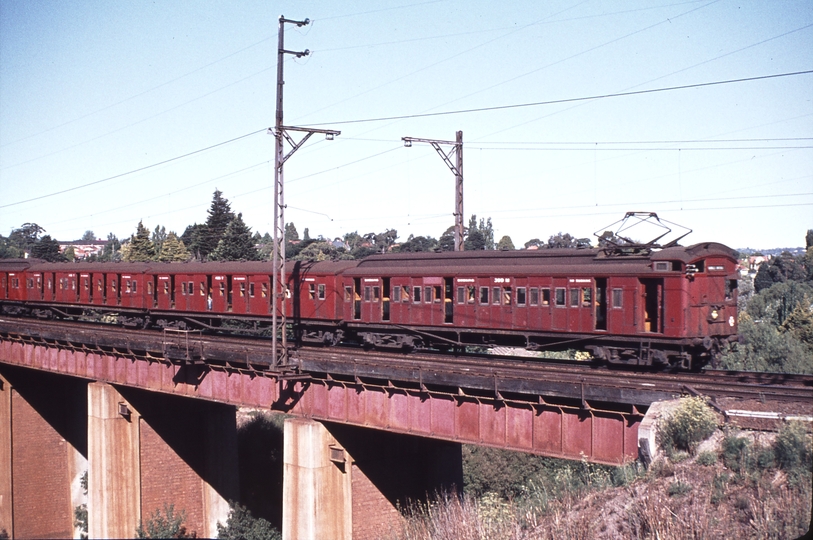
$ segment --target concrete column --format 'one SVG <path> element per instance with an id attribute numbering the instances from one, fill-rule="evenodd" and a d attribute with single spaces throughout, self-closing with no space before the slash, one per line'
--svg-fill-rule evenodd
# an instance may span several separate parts
<path id="1" fill-rule="evenodd" d="M 350 474 L 351 465 L 347 455 L 323 424 L 308 419 L 286 419 L 284 425 L 283 519 L 283 540 L 317 540 L 321 539 L 352 540 L 352 486 Z"/>
<path id="2" fill-rule="evenodd" d="M 140 438 L 140 416 L 114 387 L 105 383 L 94 382 L 88 385 L 88 522 L 90 538 L 126 538 L 134 536 L 141 517 Z"/>

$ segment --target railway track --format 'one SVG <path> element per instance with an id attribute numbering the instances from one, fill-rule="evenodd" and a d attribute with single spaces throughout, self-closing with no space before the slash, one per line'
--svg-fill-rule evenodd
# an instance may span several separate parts
<path id="1" fill-rule="evenodd" d="M 262 339 L 146 330 L 133 330 L 87 323 L 0 318 L 0 335 L 9 340 L 43 342 L 69 348 L 90 348 L 173 363 L 195 363 L 203 369 L 246 370 L 281 378 L 316 379 L 335 384 L 375 386 L 394 391 L 428 391 L 452 395 L 462 398 L 531 402 L 543 404 L 563 402 L 586 408 L 605 408 L 606 403 L 647 407 L 652 402 L 687 394 L 705 395 L 714 399 L 723 398 L 781 401 L 797 401 L 813 405 L 813 376 L 768 373 L 715 371 L 699 373 L 674 373 L 601 368 L 589 363 L 483 355 L 457 356 L 422 352 L 402 354 L 343 347 L 305 347 L 291 350 L 291 357 L 298 370 L 285 372 L 271 369 L 270 343 Z"/>

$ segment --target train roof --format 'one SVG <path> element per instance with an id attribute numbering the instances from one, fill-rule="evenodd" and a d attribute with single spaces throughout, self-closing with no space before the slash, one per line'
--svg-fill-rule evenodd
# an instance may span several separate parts
<path id="1" fill-rule="evenodd" d="M 28 268 L 33 264 L 43 262 L 39 259 L 23 258 L 11 258 L 7 259 L 0 259 L 0 270 L 13 272 L 26 270 Z"/>

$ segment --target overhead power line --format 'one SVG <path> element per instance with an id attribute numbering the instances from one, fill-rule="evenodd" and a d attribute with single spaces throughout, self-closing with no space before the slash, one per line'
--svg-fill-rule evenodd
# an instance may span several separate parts
<path id="1" fill-rule="evenodd" d="M 516 104 L 426 113 L 352 120 L 336 121 L 325 123 L 310 124 L 311 126 L 349 124 L 410 119 L 419 118 L 502 110 L 568 103 L 647 94 L 671 91 L 738 83 L 801 75 L 812 74 L 813 70 L 800 71 L 769 75 L 717 81 L 644 90 L 615 93 L 601 94 L 581 97 Z"/>
<path id="2" fill-rule="evenodd" d="M 5 208 L 25 203 L 43 199 L 99 184 L 156 167 L 213 149 L 259 133 L 266 132 L 266 127 L 265 128 L 216 144 L 156 163 L 112 176 L 84 184 L 32 198 L 2 205 L 0 205 L 0 208 Z"/>

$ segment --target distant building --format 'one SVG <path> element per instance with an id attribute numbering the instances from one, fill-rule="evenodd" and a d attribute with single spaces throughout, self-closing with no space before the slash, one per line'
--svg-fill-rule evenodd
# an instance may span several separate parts
<path id="1" fill-rule="evenodd" d="M 73 247 L 76 260 L 81 260 L 93 255 L 100 255 L 108 242 L 105 240 L 97 240 L 97 241 L 90 243 L 79 241 L 60 243 L 60 252 L 63 254 L 68 247 Z"/>

